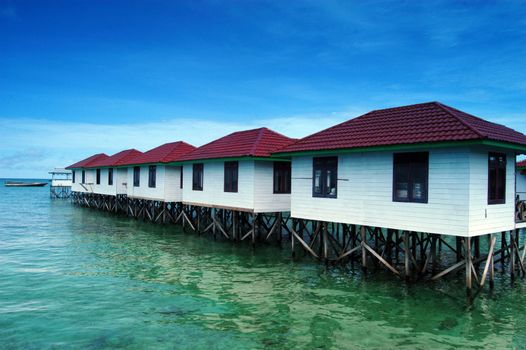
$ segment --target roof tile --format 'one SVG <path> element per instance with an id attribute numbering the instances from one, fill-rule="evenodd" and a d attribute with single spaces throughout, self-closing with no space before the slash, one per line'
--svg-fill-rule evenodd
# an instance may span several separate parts
<path id="1" fill-rule="evenodd" d="M 196 147 L 182 141 L 176 141 L 178 142 L 167 143 L 152 149 L 139 155 L 128 162 L 129 165 L 134 164 L 161 163 L 166 163 L 178 161 L 181 157 L 190 152 L 196 149 Z"/>
<path id="2" fill-rule="evenodd" d="M 267 128 L 255 129 L 235 132 L 206 144 L 183 156 L 180 160 L 192 160 L 211 159 L 237 157 L 268 157 L 274 152 L 292 143 L 295 139 L 290 138 L 276 132 Z"/>
<path id="3" fill-rule="evenodd" d="M 499 124 L 492 123 L 437 102 L 419 104 L 372 111 L 363 115 L 303 138 L 292 144 L 281 149 L 278 153 L 365 147 L 434 142 L 441 142 L 486 139 L 526 145 L 526 136 L 523 134 Z"/>
<path id="4" fill-rule="evenodd" d="M 85 168 L 89 167 L 93 162 L 107 158 L 109 156 L 103 153 L 99 153 L 91 156 L 73 164 L 67 167 L 66 168 L 66 169 Z"/>

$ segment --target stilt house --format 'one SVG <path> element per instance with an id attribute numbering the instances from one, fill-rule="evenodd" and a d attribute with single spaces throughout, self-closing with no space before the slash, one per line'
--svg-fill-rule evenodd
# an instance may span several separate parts
<path id="1" fill-rule="evenodd" d="M 427 103 L 373 111 L 304 138 L 279 151 L 276 155 L 290 157 L 292 161 L 292 184 L 291 215 L 296 218 L 418 232 L 444 234 L 467 237 L 512 230 L 526 226 L 516 216 L 515 163 L 516 155 L 526 153 L 526 136 L 505 126 L 495 124 L 437 102 Z"/>
<path id="2" fill-rule="evenodd" d="M 276 212 L 286 212 L 290 210 L 290 160 L 273 157 L 271 153 L 291 143 L 295 140 L 266 128 L 257 129 L 235 132 L 202 146 L 182 157 L 183 165 L 183 203 L 189 205 L 255 213 Z"/>
<path id="3" fill-rule="evenodd" d="M 108 158 L 108 154 L 100 153 L 91 156 L 73 164 L 65 168 L 72 171 L 72 186 L 71 191 L 74 192 L 89 193 L 93 192 L 93 186 L 96 180 L 95 170 L 90 168 L 91 164 L 98 161 Z"/>
<path id="4" fill-rule="evenodd" d="M 128 197 L 167 202 L 182 202 L 182 188 L 181 165 L 170 165 L 170 163 L 179 161 L 181 157 L 195 149 L 196 147 L 181 141 L 164 144 L 128 160 L 125 168 L 121 169 L 127 173 L 127 192 Z"/>
<path id="5" fill-rule="evenodd" d="M 115 196 L 119 194 L 126 194 L 127 186 L 127 169 L 121 167 L 136 157 L 142 155 L 142 152 L 135 149 L 127 149 L 106 158 L 96 160 L 89 165 L 89 169 L 94 170 L 95 181 L 93 187 L 93 193 L 105 195 L 110 195 Z"/>

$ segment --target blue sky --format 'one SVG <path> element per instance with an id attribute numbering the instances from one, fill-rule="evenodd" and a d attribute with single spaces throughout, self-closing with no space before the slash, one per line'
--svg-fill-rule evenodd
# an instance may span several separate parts
<path id="1" fill-rule="evenodd" d="M 167 1 L 0 0 L 0 177 L 44 177 L 50 167 L 65 165 L 99 151 L 110 153 L 133 147 L 146 150 L 168 141 L 183 139 L 199 145 L 232 131 L 250 127 L 269 126 L 290 136 L 301 137 L 373 109 L 436 100 L 526 133 L 526 2 L 517 1 Z"/>

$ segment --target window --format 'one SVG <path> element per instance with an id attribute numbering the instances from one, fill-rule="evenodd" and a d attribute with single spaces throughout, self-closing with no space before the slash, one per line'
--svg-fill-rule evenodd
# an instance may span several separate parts
<path id="1" fill-rule="evenodd" d="M 81 178 L 82 182 L 80 183 L 85 184 L 85 172 L 86 171 L 82 170 L 82 180 Z"/>
<path id="2" fill-rule="evenodd" d="M 236 161 L 231 161 L 229 162 L 225 162 L 224 165 L 224 192 L 238 192 L 238 162 Z"/>
<path id="3" fill-rule="evenodd" d="M 75 183 L 75 176 L 76 172 L 74 169 L 72 172 L 72 183 Z"/>
<path id="4" fill-rule="evenodd" d="M 113 168 L 109 168 L 108 171 L 108 185 L 111 186 L 113 185 Z"/>
<path id="5" fill-rule="evenodd" d="M 149 165 L 149 177 L 148 186 L 151 188 L 155 188 L 156 186 L 156 167 L 155 165 L 151 165 L 150 167 Z"/>
<path id="6" fill-rule="evenodd" d="M 428 178 L 429 156 L 429 152 L 419 152 L 417 153 L 401 153 L 393 155 L 393 201 L 400 202 L 412 202 L 427 203 L 428 199 Z"/>
<path id="7" fill-rule="evenodd" d="M 202 191 L 203 189 L 203 165 L 204 164 L 201 163 L 197 164 L 193 164 L 193 170 L 192 189 L 196 191 Z"/>
<path id="8" fill-rule="evenodd" d="M 505 204 L 506 186 L 506 154 L 498 153 L 489 153 L 488 160 L 488 204 Z"/>
<path id="9" fill-rule="evenodd" d="M 291 193 L 291 162 L 278 161 L 280 162 L 274 162 L 273 189 L 273 193 Z"/>
<path id="10" fill-rule="evenodd" d="M 133 186 L 135 187 L 139 187 L 140 185 L 140 167 L 137 166 L 133 168 Z"/>
<path id="11" fill-rule="evenodd" d="M 313 159 L 313 197 L 337 198 L 337 171 L 338 157 L 318 157 Z"/>
<path id="12" fill-rule="evenodd" d="M 99 185 L 100 185 L 101 177 L 101 169 L 96 169 L 96 184 Z"/>
<path id="13" fill-rule="evenodd" d="M 180 187 L 182 190 L 183 186 L 183 171 L 184 167 L 182 165 L 180 168 Z"/>

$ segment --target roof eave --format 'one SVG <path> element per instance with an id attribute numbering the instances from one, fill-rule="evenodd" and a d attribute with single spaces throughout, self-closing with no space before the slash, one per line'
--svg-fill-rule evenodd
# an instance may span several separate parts
<path id="1" fill-rule="evenodd" d="M 211 158 L 201 159 L 183 160 L 174 162 L 166 163 L 166 165 L 173 165 L 178 166 L 186 164 L 199 163 L 206 163 L 226 161 L 245 161 L 249 160 L 264 161 L 288 161 L 278 156 L 271 155 L 266 157 L 254 156 L 248 156 L 226 157 Z"/>
<path id="2" fill-rule="evenodd" d="M 273 156 L 280 157 L 286 157 L 306 155 L 319 155 L 341 153 L 348 153 L 369 152 L 380 151 L 403 150 L 407 150 L 423 148 L 436 148 L 462 146 L 473 146 L 482 145 L 503 148 L 512 150 L 526 154 L 526 145 L 522 145 L 508 142 L 489 140 L 486 139 L 482 140 L 451 141 L 443 142 L 432 142 L 407 144 L 385 145 L 365 147 L 345 148 L 321 150 L 313 150 L 289 152 L 278 152 L 273 154 Z"/>

